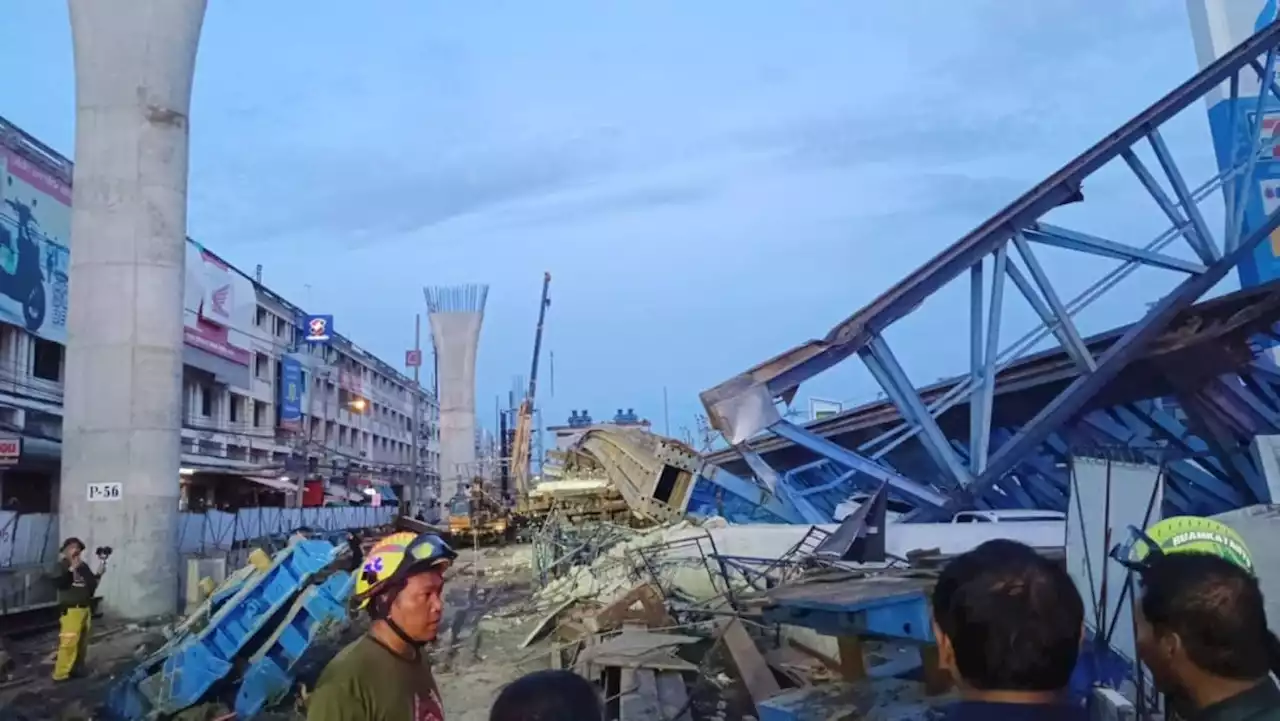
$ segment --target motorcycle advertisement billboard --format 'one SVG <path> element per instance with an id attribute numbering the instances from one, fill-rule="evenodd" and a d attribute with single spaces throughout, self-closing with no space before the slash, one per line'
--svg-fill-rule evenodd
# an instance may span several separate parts
<path id="1" fill-rule="evenodd" d="M 66 339 L 71 213 L 71 190 L 70 185 L 9 147 L 0 145 L 0 321 L 16 325 L 45 340 L 65 345 Z"/>
<path id="2" fill-rule="evenodd" d="M 247 332 L 252 328 L 257 306 L 257 295 L 253 282 L 194 241 L 188 240 L 186 256 L 186 276 L 184 306 L 184 341 L 188 345 L 242 366 L 248 366 L 251 359 L 251 339 Z"/>

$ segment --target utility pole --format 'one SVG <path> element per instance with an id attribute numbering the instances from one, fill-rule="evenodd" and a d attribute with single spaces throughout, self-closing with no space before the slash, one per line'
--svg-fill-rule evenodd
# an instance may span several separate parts
<path id="1" fill-rule="evenodd" d="M 670 432 L 668 398 L 668 391 L 666 386 L 663 386 L 663 406 L 664 428 L 664 436 L 671 437 Z"/>
<path id="2" fill-rule="evenodd" d="M 420 438 L 421 389 L 420 382 L 421 350 L 421 314 L 415 314 L 415 335 L 413 361 L 412 432 L 413 438 L 411 452 L 411 502 L 421 505 L 423 501 L 419 475 L 420 452 L 419 448 Z"/>

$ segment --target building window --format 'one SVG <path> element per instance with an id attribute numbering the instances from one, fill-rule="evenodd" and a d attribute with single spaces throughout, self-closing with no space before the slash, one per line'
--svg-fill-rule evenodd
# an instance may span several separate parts
<path id="1" fill-rule="evenodd" d="M 264 417 L 265 419 L 266 404 L 255 401 L 253 401 L 253 425 L 255 428 L 265 426 Z"/>
<path id="2" fill-rule="evenodd" d="M 254 371 L 255 378 L 262 380 L 269 380 L 268 359 L 265 354 L 255 354 Z"/>
<path id="3" fill-rule="evenodd" d="M 258 306 L 256 312 L 255 321 L 255 325 L 259 327 L 265 325 L 268 316 L 268 312 L 263 306 Z"/>
<path id="4" fill-rule="evenodd" d="M 63 349 L 60 345 L 38 338 L 33 338 L 33 358 L 32 373 L 36 378 L 57 382 L 61 380 Z"/>
<path id="5" fill-rule="evenodd" d="M 201 416 L 207 418 L 212 415 L 213 403 L 213 396 L 212 389 L 206 386 L 199 386 L 200 412 Z"/>
<path id="6" fill-rule="evenodd" d="M 242 397 L 235 394 L 231 394 L 229 408 L 229 420 L 231 423 L 235 423 L 239 422 L 241 412 L 240 408 L 243 401 Z"/>

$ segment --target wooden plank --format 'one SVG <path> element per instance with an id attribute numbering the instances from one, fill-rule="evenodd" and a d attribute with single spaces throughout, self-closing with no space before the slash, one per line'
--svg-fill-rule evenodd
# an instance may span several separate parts
<path id="1" fill-rule="evenodd" d="M 518 647 L 522 649 L 527 647 L 541 638 L 551 631 L 554 627 L 561 614 L 572 606 L 576 604 L 578 599 L 574 598 L 567 601 L 556 607 L 539 621 Z"/>
<path id="2" fill-rule="evenodd" d="M 665 721 L 657 689 L 656 673 L 648 669 L 624 669 L 620 671 L 619 721 Z"/>
<path id="3" fill-rule="evenodd" d="M 704 640 L 698 637 L 675 634 L 653 633 L 646 631 L 628 631 L 598 643 L 588 650 L 588 654 L 602 654 L 640 656 L 656 649 L 665 648 L 688 644 L 697 643 Z"/>
<path id="4" fill-rule="evenodd" d="M 855 611 L 925 594 L 935 583 L 936 579 L 890 576 L 880 577 L 856 578 L 832 582 L 813 582 L 781 587 L 771 591 L 766 595 L 771 605 L 787 607 L 840 612 Z"/>
<path id="5" fill-rule="evenodd" d="M 781 689 L 765 659 L 741 622 L 736 618 L 731 618 L 724 627 L 722 638 L 753 701 L 758 707 L 761 702 L 779 693 Z"/>
<path id="6" fill-rule="evenodd" d="M 635 587 L 624 596 L 593 615 L 586 617 L 584 621 L 588 629 L 595 633 L 614 630 L 629 622 L 638 622 L 649 628 L 658 628 L 674 626 L 675 622 L 667 612 L 661 591 L 650 582 Z"/>
<path id="7" fill-rule="evenodd" d="M 654 670 L 695 672 L 699 670 L 698 666 L 676 656 L 667 649 L 658 649 L 639 656 L 604 654 L 592 654 L 587 661 L 595 666 L 622 668 L 646 668 Z"/>
<path id="8" fill-rule="evenodd" d="M 865 657 L 861 639 L 855 636 L 839 636 L 837 640 L 839 655 L 839 662 L 840 674 L 843 680 L 849 682 L 857 682 L 866 678 L 867 674 Z"/>
<path id="9" fill-rule="evenodd" d="M 927 695 L 934 696 L 943 694 L 950 690 L 953 684 L 953 679 L 950 673 L 941 667 L 938 649 L 936 645 L 928 645 L 920 648 L 920 654 L 922 662 L 922 673 Z"/>
<path id="10" fill-rule="evenodd" d="M 680 672 L 659 672 L 656 678 L 659 703 L 664 718 L 668 721 L 692 721 L 691 705 L 689 701 L 687 686 Z"/>

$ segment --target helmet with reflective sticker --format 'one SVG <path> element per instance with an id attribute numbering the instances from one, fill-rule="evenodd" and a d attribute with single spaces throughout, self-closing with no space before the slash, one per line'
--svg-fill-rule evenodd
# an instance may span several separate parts
<path id="1" fill-rule="evenodd" d="M 458 555 L 438 535 L 407 532 L 398 532 L 385 537 L 376 543 L 370 551 L 358 573 L 352 601 L 358 609 L 367 606 L 370 599 L 394 583 L 407 577 L 415 571 L 447 568 Z"/>
<path id="2" fill-rule="evenodd" d="M 1142 533 L 1136 533 L 1127 551 L 1127 565 L 1142 564 L 1153 551 L 1161 554 L 1184 553 L 1205 553 L 1218 556 L 1233 563 L 1250 572 L 1254 572 L 1252 557 L 1242 537 L 1234 530 L 1225 524 L 1209 518 L 1189 516 L 1178 516 L 1165 519 L 1155 524 Z"/>

